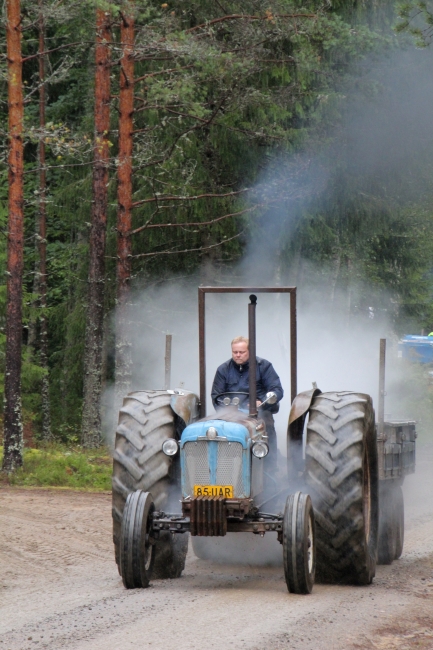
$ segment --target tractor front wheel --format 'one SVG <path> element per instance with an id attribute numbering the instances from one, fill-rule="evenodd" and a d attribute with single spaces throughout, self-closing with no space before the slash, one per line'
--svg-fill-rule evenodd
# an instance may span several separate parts
<path id="1" fill-rule="evenodd" d="M 315 578 L 315 524 L 312 504 L 309 495 L 298 492 L 288 497 L 286 503 L 283 522 L 283 550 L 284 570 L 286 582 L 289 592 L 297 594 L 308 594 L 312 592 Z"/>
<path id="2" fill-rule="evenodd" d="M 151 535 L 152 517 L 154 506 L 151 494 L 138 490 L 128 495 L 123 512 L 120 539 L 120 570 L 124 586 L 128 589 L 139 588 L 148 588 L 154 560 L 154 541 Z"/>

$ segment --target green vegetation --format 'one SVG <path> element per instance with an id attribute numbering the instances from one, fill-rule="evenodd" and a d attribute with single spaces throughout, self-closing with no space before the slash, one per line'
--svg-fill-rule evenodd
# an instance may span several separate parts
<path id="1" fill-rule="evenodd" d="M 78 490 L 107 491 L 111 489 L 111 482 L 112 460 L 107 449 L 102 448 L 91 452 L 77 447 L 68 447 L 58 444 L 50 444 L 37 449 L 33 448 L 25 449 L 24 454 L 24 466 L 4 480 L 11 485 L 25 487 L 53 487 Z M 2 459 L 2 453 L 0 449 L 0 463 Z"/>
<path id="2" fill-rule="evenodd" d="M 136 84 L 133 201 L 142 203 L 134 209 L 134 229 L 152 221 L 152 226 L 133 236 L 133 289 L 141 289 L 154 282 L 203 270 L 203 277 L 219 280 L 241 260 L 250 242 L 261 243 L 256 260 L 263 260 L 272 278 L 278 273 L 308 287 L 329 287 L 330 301 L 339 292 L 346 295 L 350 318 L 368 305 L 388 311 L 397 334 L 408 327 L 433 329 L 433 227 L 433 160 L 428 138 L 429 125 L 417 114 L 415 79 L 422 79 L 431 62 L 401 66 L 403 53 L 413 47 L 392 31 L 397 19 L 396 2 L 296 0 L 202 0 L 136 1 L 136 76 L 147 80 Z M 94 2 L 44 0 L 50 74 L 47 84 L 47 211 L 49 371 L 52 422 L 58 443 L 76 444 L 81 419 L 83 362 L 91 192 L 94 62 Z M 24 82 L 28 99 L 25 109 L 25 319 L 22 382 L 25 425 L 31 427 L 36 441 L 40 433 L 40 386 L 43 373 L 39 363 L 35 269 L 35 222 L 38 212 L 37 142 L 38 108 L 37 101 L 38 61 L 36 56 L 24 63 Z M 113 380 L 114 340 L 111 315 L 115 305 L 117 105 L 119 78 L 119 3 L 103 3 L 113 14 L 112 120 L 105 306 L 105 382 Z M 78 471 L 70 465 L 77 452 L 26 450 L 24 470 L 14 480 L 83 487 L 101 472 L 101 486 L 106 484 L 105 467 L 84 457 Z M 24 0 L 23 55 L 33 57 L 37 51 L 37 2 Z M 0 382 L 4 374 L 5 275 L 0 285 Z M 7 229 L 7 174 L 0 172 L 0 230 Z M 7 132 L 7 78 L 0 78 L 0 127 Z M 193 31 L 205 22 L 240 14 L 262 19 L 222 20 L 203 32 Z M 411 123 L 392 121 L 394 106 L 413 117 Z M 244 213 L 207 226 L 186 226 L 239 212 Z M 404 3 L 401 26 L 406 27 L 415 3 Z M 160 196 L 193 197 L 205 194 L 205 199 L 162 201 Z M 6 237 L 0 238 L 0 266 L 5 267 Z M 49 463 L 58 469 L 50 476 Z M 389 127 L 392 138 L 383 139 Z M 177 228 L 156 227 L 171 223 Z"/>

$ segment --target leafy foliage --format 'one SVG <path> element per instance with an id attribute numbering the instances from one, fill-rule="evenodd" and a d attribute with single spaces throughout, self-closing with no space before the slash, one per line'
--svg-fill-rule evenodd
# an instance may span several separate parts
<path id="1" fill-rule="evenodd" d="M 353 163 L 347 118 L 359 98 L 376 101 L 387 81 L 371 74 L 376 58 L 397 49 L 392 28 L 394 3 L 307 0 L 183 1 L 136 0 L 134 12 L 136 21 L 135 68 L 133 273 L 135 286 L 179 273 L 188 275 L 204 262 L 219 270 L 241 259 L 247 241 L 259 241 L 265 256 L 276 257 L 279 265 L 296 276 L 300 259 L 318 266 L 330 279 L 331 288 L 365 282 L 361 302 L 367 300 L 390 304 L 397 328 L 406 317 L 421 325 L 432 323 L 430 262 L 432 253 L 430 191 L 421 193 L 392 167 L 392 154 L 379 172 Z M 25 301 L 28 323 L 34 319 L 32 299 L 36 258 L 34 224 L 38 212 L 37 145 L 42 136 L 47 144 L 48 216 L 48 308 L 53 431 L 59 439 L 71 439 L 80 423 L 89 222 L 91 213 L 91 171 L 93 131 L 94 27 L 95 1 L 45 2 L 48 82 L 47 130 L 38 129 L 37 87 L 38 81 L 36 2 L 24 0 L 23 45 L 24 77 L 27 96 L 25 133 L 26 201 Z M 115 303 L 117 116 L 121 47 L 118 27 L 124 3 L 101 1 L 97 3 L 111 13 L 113 20 L 112 116 L 106 292 L 107 337 L 110 341 L 109 314 Z M 38 425 L 38 357 L 24 351 L 23 383 L 27 413 Z M 7 177 L 0 173 L 0 229 L 6 230 Z M 4 135 L 7 130 L 6 81 L 0 80 L 0 120 Z M 421 156 L 404 159 L 424 178 L 432 171 Z M 4 323 L 5 287 L 0 287 L 0 320 Z M 405 5 L 399 13 L 408 20 L 415 5 Z M 0 262 L 5 263 L 5 238 L 0 241 Z"/>
<path id="2" fill-rule="evenodd" d="M 410 0 L 399 4 L 398 16 L 400 20 L 396 23 L 396 32 L 403 32 L 407 31 L 415 37 L 417 45 L 422 47 L 430 44 L 433 36 L 433 6 L 431 2 Z"/>

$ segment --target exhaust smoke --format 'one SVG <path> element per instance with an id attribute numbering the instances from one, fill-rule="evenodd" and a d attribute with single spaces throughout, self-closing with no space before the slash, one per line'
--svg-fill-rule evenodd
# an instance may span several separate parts
<path id="1" fill-rule="evenodd" d="M 322 262 L 314 262 L 308 250 L 290 248 L 303 218 L 326 210 L 340 190 L 335 174 L 334 148 L 310 159 L 306 154 L 300 159 L 278 161 L 264 175 L 254 192 L 270 197 L 269 209 L 252 228 L 245 255 L 239 264 L 228 270 L 208 265 L 203 271 L 217 285 L 296 285 L 298 289 L 298 392 L 310 389 L 314 381 L 322 391 L 355 391 L 371 394 L 375 406 L 378 402 L 379 339 L 387 338 L 387 356 L 385 418 L 422 420 L 416 427 L 421 434 L 418 445 L 431 444 L 430 426 L 432 407 L 426 375 L 419 366 L 403 363 L 397 356 L 396 319 L 399 313 L 396 297 L 381 286 L 375 288 L 365 269 L 358 265 L 355 273 L 342 253 Z M 371 206 L 391 197 L 389 205 L 405 205 L 430 192 L 431 175 L 410 179 L 410 162 L 419 154 L 429 163 L 432 151 L 426 146 L 431 130 L 429 120 L 433 98 L 430 52 L 402 52 L 379 66 L 375 73 L 384 83 L 382 94 L 369 102 L 363 99 L 349 112 L 344 132 L 336 141 L 344 144 L 346 172 L 358 178 L 356 190 L 360 195 L 368 189 L 374 176 L 377 195 L 371 197 Z M 142 289 L 135 287 L 130 315 L 134 361 L 132 390 L 164 388 L 165 383 L 164 353 L 166 333 L 172 336 L 171 387 L 199 392 L 197 289 L 204 279 L 199 271 L 187 278 L 176 278 Z M 290 363 L 289 296 L 259 294 L 257 308 L 257 355 L 271 361 L 281 379 L 286 394 L 275 418 L 281 464 L 285 462 L 287 425 L 290 408 Z M 247 294 L 223 295 L 208 294 L 206 301 L 207 400 L 210 406 L 210 390 L 216 367 L 230 357 L 230 342 L 236 335 L 247 335 Z M 233 534 L 213 542 L 212 559 L 246 563 L 281 562 L 281 549 L 273 533 L 262 539 L 252 535 Z M 114 397 L 109 388 L 105 395 L 105 430 L 108 444 L 113 445 L 115 415 L 110 409 Z M 410 478 L 405 511 L 410 514 L 416 476 Z M 347 219 L 358 219 L 362 231 L 362 219 L 354 209 Z"/>

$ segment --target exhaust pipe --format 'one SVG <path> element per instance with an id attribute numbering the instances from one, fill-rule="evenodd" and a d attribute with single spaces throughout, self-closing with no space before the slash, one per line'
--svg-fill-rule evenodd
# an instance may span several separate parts
<path id="1" fill-rule="evenodd" d="M 378 412 L 378 432 L 379 436 L 382 436 L 384 431 L 384 418 L 385 394 L 386 396 L 385 387 L 385 373 L 386 351 L 386 339 L 380 339 L 380 348 L 379 371 L 379 389 Z"/>
<path id="2" fill-rule="evenodd" d="M 172 334 L 166 334 L 165 357 L 165 380 L 164 384 L 165 390 L 170 389 L 171 379 L 171 367 L 172 345 Z"/>
<path id="3" fill-rule="evenodd" d="M 249 343 L 249 415 L 252 417 L 257 417 L 258 413 L 256 403 L 257 399 L 256 380 L 256 312 L 257 296 L 253 294 L 249 296 L 250 300 L 248 307 L 248 321 Z"/>

